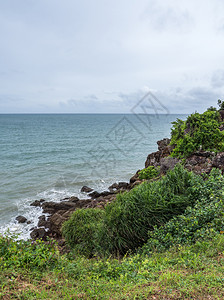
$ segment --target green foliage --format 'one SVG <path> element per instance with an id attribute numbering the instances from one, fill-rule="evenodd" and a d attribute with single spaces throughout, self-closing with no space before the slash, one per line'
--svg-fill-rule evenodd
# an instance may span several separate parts
<path id="1" fill-rule="evenodd" d="M 62 229 L 63 235 L 67 242 L 76 253 L 82 254 L 89 257 L 94 254 L 94 250 L 96 234 L 102 220 L 104 214 L 104 210 L 100 209 L 94 209 L 90 208 L 88 209 L 79 209 L 74 212 L 68 221 L 64 222 Z"/>
<path id="2" fill-rule="evenodd" d="M 218 105 L 222 111 L 223 109 L 224 111 L 224 101 L 223 101 L 219 99 L 218 101 Z"/>
<path id="3" fill-rule="evenodd" d="M 195 244 L 191 246 L 182 246 L 174 247 L 163 253 L 155 252 L 150 255 L 138 255 L 126 256 L 119 260 L 111 258 L 105 259 L 87 259 L 83 257 L 67 255 L 63 255 L 57 256 L 57 260 L 49 270 L 46 264 L 46 269 L 41 269 L 41 273 L 34 268 L 29 267 L 29 263 L 25 265 L 10 265 L 4 266 L 0 259 L 0 299 L 22 299 L 26 300 L 47 299 L 100 299 L 104 300 L 113 298 L 118 300 L 123 299 L 147 299 L 155 297 L 162 299 L 202 299 L 206 298 L 217 299 L 224 299 L 223 284 L 224 260 L 223 258 L 224 236 L 218 233 L 210 240 L 199 241 Z M 48 245 L 43 244 L 45 248 L 44 252 L 48 250 Z M 22 249 L 25 252 L 29 251 L 29 245 L 27 249 Z M 4 264 L 8 259 L 4 258 Z"/>
<path id="4" fill-rule="evenodd" d="M 224 231 L 224 178 L 220 170 L 213 169 L 209 177 L 206 181 L 195 187 L 199 196 L 197 201 L 194 207 L 188 207 L 184 213 L 184 214 L 177 216 L 159 228 L 155 228 L 154 232 L 149 232 L 149 238 L 146 245 L 143 247 L 145 252 L 149 252 L 155 250 L 163 250 L 175 245 L 191 244 L 196 242 L 198 240 L 208 238 L 218 232 Z"/>
<path id="5" fill-rule="evenodd" d="M 178 120 L 172 123 L 173 125 L 171 132 L 171 144 L 176 146 L 175 147 L 171 155 L 179 158 L 187 157 L 194 152 L 199 150 L 214 151 L 224 151 L 224 132 L 219 130 L 220 124 L 221 126 L 219 112 L 212 110 L 208 110 L 202 114 L 196 113 L 192 114 L 188 117 L 186 121 Z"/>
<path id="6" fill-rule="evenodd" d="M 144 169 L 139 172 L 139 177 L 142 181 L 142 179 L 147 179 L 147 180 L 157 177 L 159 174 L 159 168 L 160 167 L 156 168 L 154 166 L 150 166 Z"/>
<path id="7" fill-rule="evenodd" d="M 184 137 L 185 122 L 182 120 L 178 118 L 176 121 L 172 122 L 173 126 L 171 129 L 171 135 L 172 139 L 171 140 L 171 144 L 175 144 L 181 139 Z"/>
<path id="8" fill-rule="evenodd" d="M 118 195 L 116 200 L 106 207 L 104 219 L 99 234 L 99 252 L 107 252 L 116 254 L 118 253 L 123 254 L 130 250 L 135 250 L 147 241 L 147 234 L 149 230 L 153 230 L 154 226 L 160 226 L 164 224 L 174 216 L 183 213 L 187 206 L 193 206 L 198 196 L 198 191 L 194 187 L 203 181 L 201 177 L 185 170 L 182 166 L 178 165 L 165 176 L 158 181 L 152 182 L 145 182 L 132 190 Z"/>
<path id="9" fill-rule="evenodd" d="M 44 242 L 40 240 L 32 241 L 33 242 L 20 240 L 16 242 L 15 237 L 4 237 L 0 235 L 0 268 L 11 268 L 9 267 L 18 268 L 22 267 L 24 268 L 34 270 L 41 271 L 54 265 L 57 260 L 58 252 L 54 241 Z"/>
<path id="10" fill-rule="evenodd" d="M 209 111 L 217 111 L 217 109 L 215 107 L 211 106 L 206 110 Z"/>

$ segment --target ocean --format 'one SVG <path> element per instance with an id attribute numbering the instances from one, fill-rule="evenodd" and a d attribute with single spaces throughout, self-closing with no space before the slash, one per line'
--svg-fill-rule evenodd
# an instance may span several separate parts
<path id="1" fill-rule="evenodd" d="M 157 141 L 166 137 L 170 137 L 171 122 L 178 118 L 185 119 L 187 115 L 177 115 L 171 114 L 165 115 L 103 114 L 0 114 L 0 233 L 10 230 L 15 233 L 19 233 L 21 238 L 29 238 L 30 229 L 36 225 L 42 209 L 29 206 L 33 201 L 42 198 L 48 201 L 59 201 L 64 198 L 73 195 L 83 199 L 87 196 L 80 192 L 81 186 L 86 185 L 98 191 L 106 190 L 112 183 L 120 181 L 127 181 L 134 175 L 137 170 L 144 168 L 144 163 L 148 154 L 157 150 Z M 31 221 L 31 224 L 18 224 L 15 218 L 21 214 Z"/>

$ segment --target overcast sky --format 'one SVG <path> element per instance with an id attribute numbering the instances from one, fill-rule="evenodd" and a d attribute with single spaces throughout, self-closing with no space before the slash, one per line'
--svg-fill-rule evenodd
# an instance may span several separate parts
<path id="1" fill-rule="evenodd" d="M 0 113 L 108 113 L 129 113 L 149 90 L 158 99 L 157 103 L 161 112 L 182 113 L 201 112 L 211 105 L 215 106 L 219 98 L 224 99 L 224 0 L 131 0 L 93 0 L 62 0 L 0 0 Z"/>

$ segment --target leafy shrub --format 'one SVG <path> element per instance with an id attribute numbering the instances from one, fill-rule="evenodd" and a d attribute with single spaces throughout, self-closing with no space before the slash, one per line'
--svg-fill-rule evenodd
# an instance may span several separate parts
<path id="1" fill-rule="evenodd" d="M 159 228 L 157 226 L 153 232 L 149 230 L 149 238 L 146 245 L 143 248 L 145 252 L 149 252 L 155 249 L 159 250 L 163 250 L 175 245 L 191 244 L 196 242 L 198 240 L 206 238 L 219 232 L 224 230 L 224 178 L 220 170 L 213 169 L 207 181 L 206 181 L 195 187 L 198 195 L 198 199 L 194 207 L 188 207 L 184 213 L 184 214 L 177 216 Z"/>
<path id="2" fill-rule="evenodd" d="M 151 179 L 157 177 L 159 174 L 159 168 L 155 168 L 154 166 L 150 166 L 144 169 L 139 172 L 139 177 L 141 180 L 144 179 Z"/>
<path id="3" fill-rule="evenodd" d="M 199 150 L 216 151 L 224 151 L 224 133 L 219 130 L 220 124 L 220 116 L 218 111 L 209 110 L 201 114 L 197 113 L 191 114 L 185 122 L 177 118 L 177 121 L 173 122 L 173 126 L 171 130 L 171 144 L 176 146 L 175 147 L 172 153 L 172 156 L 181 157 L 187 157 L 194 152 Z"/>
<path id="4" fill-rule="evenodd" d="M 203 180 L 201 177 L 189 172 L 179 165 L 169 172 L 162 178 L 158 181 L 152 182 L 145 182 L 132 190 L 118 195 L 116 200 L 106 207 L 105 212 L 104 220 L 99 231 L 98 241 L 100 251 L 112 253 L 119 253 L 123 254 L 130 250 L 134 250 L 144 244 L 147 240 L 147 234 L 149 230 L 153 230 L 155 226 L 160 226 L 164 224 L 173 217 L 184 212 L 187 206 L 193 206 L 198 196 L 198 191 L 194 189 L 194 185 L 200 185 Z"/>
<path id="5" fill-rule="evenodd" d="M 104 210 L 95 208 L 97 209 L 87 208 L 89 209 L 79 209 L 74 212 L 68 221 L 64 222 L 62 229 L 63 236 L 64 236 L 67 242 L 74 250 L 77 253 L 88 256 L 92 256 L 94 254 L 95 236 L 101 222 L 104 214 Z"/>
<path id="6" fill-rule="evenodd" d="M 219 99 L 218 101 L 218 105 L 222 111 L 224 108 L 224 101 L 223 101 Z"/>

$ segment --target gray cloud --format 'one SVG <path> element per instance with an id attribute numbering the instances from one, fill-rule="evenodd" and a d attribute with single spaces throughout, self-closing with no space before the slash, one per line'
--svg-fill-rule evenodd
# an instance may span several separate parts
<path id="1" fill-rule="evenodd" d="M 90 1 L 67 0 L 63 1 L 57 0 L 10 0 L 0 2 L 0 88 L 2 96 L 0 100 L 0 112 L 75 112 L 128 112 L 142 96 L 145 92 L 142 87 L 147 86 L 173 112 L 191 112 L 193 108 L 207 106 L 207 101 L 217 101 L 216 97 L 221 98 L 224 91 L 222 65 L 224 49 L 223 34 L 216 29 L 223 25 L 223 5 L 221 0 L 214 0 L 206 4 L 201 0 L 178 1 L 172 0 L 168 3 L 161 0 L 121 1 L 106 2 L 102 0 Z"/>

